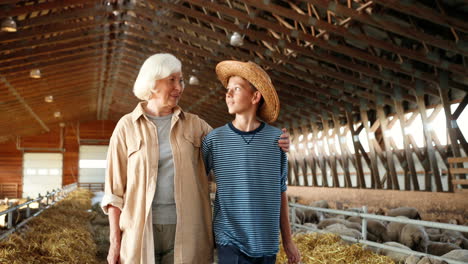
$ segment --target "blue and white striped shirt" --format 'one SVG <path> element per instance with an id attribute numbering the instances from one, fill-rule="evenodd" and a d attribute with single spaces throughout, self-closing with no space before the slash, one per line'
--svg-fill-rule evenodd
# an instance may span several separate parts
<path id="1" fill-rule="evenodd" d="M 286 191 L 287 167 L 287 155 L 278 147 L 278 140 L 282 132 L 278 129 L 267 124 L 263 123 L 254 131 L 244 132 L 235 128 L 231 122 L 223 126 L 215 129 L 204 138 L 202 148 L 207 174 L 210 170 L 214 171 L 217 187 L 214 205 L 214 216 L 213 223 L 216 243 L 220 245 L 233 245 L 249 256 L 254 257 L 270 256 L 276 254 L 279 248 L 279 236 L 281 193 Z"/>

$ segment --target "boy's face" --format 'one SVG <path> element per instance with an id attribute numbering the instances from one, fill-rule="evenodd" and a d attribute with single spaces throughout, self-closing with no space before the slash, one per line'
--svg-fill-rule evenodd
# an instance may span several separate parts
<path id="1" fill-rule="evenodd" d="M 232 76 L 229 80 L 228 84 L 226 88 L 226 102 L 229 114 L 240 114 L 253 110 L 254 114 L 261 96 L 258 91 L 254 91 L 251 85 L 248 81 L 241 77 L 237 76 Z"/>

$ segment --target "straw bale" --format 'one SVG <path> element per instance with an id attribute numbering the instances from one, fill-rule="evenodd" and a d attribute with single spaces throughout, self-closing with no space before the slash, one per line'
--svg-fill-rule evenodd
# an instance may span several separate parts
<path id="1" fill-rule="evenodd" d="M 293 240 L 301 253 L 301 263 L 306 264 L 326 263 L 328 264 L 335 263 L 358 264 L 362 263 L 369 264 L 389 264 L 394 263 L 389 257 L 378 255 L 369 250 L 364 249 L 361 244 L 346 244 L 338 235 L 332 234 L 306 233 L 299 233 L 293 236 Z M 287 257 L 282 246 L 281 246 L 276 263 L 281 264 L 287 263 Z"/>
<path id="2" fill-rule="evenodd" d="M 91 233 L 90 218 L 90 214 L 87 210 L 91 209 L 91 198 L 93 194 L 89 191 L 80 189 L 73 192 L 66 198 L 50 208 L 46 210 L 40 215 L 29 222 L 26 227 L 9 236 L 8 238 L 0 242 L 0 263 L 13 263 L 11 264 L 28 263 L 38 264 L 47 263 L 98 263 L 96 259 L 96 246 Z"/>

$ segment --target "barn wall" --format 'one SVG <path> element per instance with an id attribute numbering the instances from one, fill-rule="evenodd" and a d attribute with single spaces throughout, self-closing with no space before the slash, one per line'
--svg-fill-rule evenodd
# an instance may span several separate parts
<path id="1" fill-rule="evenodd" d="M 370 212 L 374 212 L 380 208 L 384 210 L 404 206 L 413 207 L 418 209 L 423 220 L 436 221 L 446 221 L 450 219 L 456 219 L 463 224 L 468 218 L 468 201 L 466 198 L 466 193 L 442 193 L 426 192 L 382 190 L 337 188 L 303 187 L 290 186 L 288 189 L 288 195 L 298 197 L 298 203 L 308 204 L 313 201 L 322 200 L 327 200 L 332 207 L 337 209 L 356 208 L 364 206 L 368 206 Z"/>
<path id="2" fill-rule="evenodd" d="M 4 194 L 9 197 L 14 197 L 22 194 L 22 152 L 17 150 L 16 147 L 15 142 L 9 142 L 0 144 L 0 198 L 4 198 Z"/>
<path id="3" fill-rule="evenodd" d="M 18 141 L 20 150 L 17 149 L 17 141 L 12 141 L 0 144 L 0 198 L 7 196 L 7 197 L 20 196 L 22 192 L 23 175 L 22 171 L 23 163 L 23 152 L 60 152 L 63 147 L 63 170 L 62 181 L 64 186 L 78 181 L 79 161 L 79 144 L 98 145 L 108 144 L 111 135 L 116 123 L 115 121 L 92 121 L 90 122 L 68 124 L 63 130 L 63 146 L 61 142 L 61 129 L 57 128 L 47 133 L 32 136 L 22 137 Z M 18 185 L 17 190 L 13 191 L 13 184 Z"/>

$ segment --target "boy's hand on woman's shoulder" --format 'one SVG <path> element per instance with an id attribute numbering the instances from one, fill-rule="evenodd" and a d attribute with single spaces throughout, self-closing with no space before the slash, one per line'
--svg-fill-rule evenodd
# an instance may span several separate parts
<path id="1" fill-rule="evenodd" d="M 285 152 L 289 152 L 290 143 L 289 134 L 288 130 L 285 128 L 282 129 L 283 134 L 281 134 L 279 141 L 278 139 L 278 144 L 281 149 Z"/>

